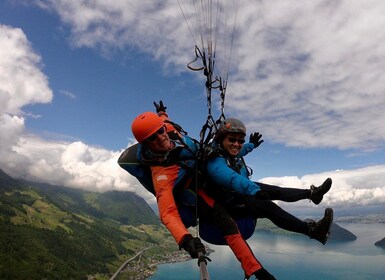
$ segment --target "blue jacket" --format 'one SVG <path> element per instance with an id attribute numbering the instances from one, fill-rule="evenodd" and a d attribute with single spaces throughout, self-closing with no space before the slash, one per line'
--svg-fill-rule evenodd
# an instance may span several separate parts
<path id="1" fill-rule="evenodd" d="M 259 186 L 248 178 L 248 172 L 247 167 L 244 162 L 243 157 L 253 150 L 255 148 L 254 144 L 250 143 L 245 143 L 242 148 L 239 154 L 235 158 L 229 156 L 226 152 L 219 148 L 219 156 L 213 158 L 208 161 L 206 169 L 207 169 L 207 174 L 211 182 L 213 183 L 211 187 L 217 188 L 221 188 L 226 191 L 233 191 L 241 194 L 250 195 L 254 195 L 260 190 Z"/>

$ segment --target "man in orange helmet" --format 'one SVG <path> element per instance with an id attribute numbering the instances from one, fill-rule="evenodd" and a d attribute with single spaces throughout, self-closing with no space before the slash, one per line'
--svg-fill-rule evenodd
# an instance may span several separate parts
<path id="1" fill-rule="evenodd" d="M 196 157 L 199 146 L 197 142 L 186 135 L 181 135 L 169 120 L 162 102 L 155 104 L 158 114 L 147 112 L 138 115 L 132 123 L 131 127 L 133 135 L 140 144 L 136 151 L 137 159 L 140 165 L 149 167 L 153 186 L 145 186 L 155 194 L 159 210 L 160 219 L 170 232 L 179 246 L 187 251 L 192 258 L 198 258 L 198 251 L 205 251 L 200 239 L 191 235 L 187 228 L 196 224 L 184 210 L 190 209 L 190 214 L 195 214 L 195 205 L 198 205 L 198 215 L 207 220 L 219 229 L 225 241 L 235 254 L 247 276 L 255 275 L 259 280 L 274 280 L 275 278 L 261 265 L 240 233 L 236 223 L 227 212 L 200 188 L 195 189 L 196 167 L 197 162 Z M 121 158 L 118 163 L 130 173 L 129 167 L 125 166 Z M 144 185 L 142 179 L 132 173 Z"/>

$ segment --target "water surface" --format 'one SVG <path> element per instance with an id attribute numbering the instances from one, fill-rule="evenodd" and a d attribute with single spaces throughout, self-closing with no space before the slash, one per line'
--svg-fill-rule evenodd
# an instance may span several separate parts
<path id="1" fill-rule="evenodd" d="M 358 237 L 356 241 L 339 243 L 335 242 L 329 242 L 324 246 L 315 240 L 311 240 L 304 236 L 287 236 L 267 234 L 257 231 L 248 242 L 254 253 L 261 262 L 277 279 L 316 280 L 331 280 L 335 279 L 364 280 L 381 280 L 385 279 L 385 249 L 374 246 L 375 242 L 385 237 L 385 224 L 364 224 L 338 223 L 343 227 L 354 233 Z M 209 245 L 216 251 L 209 256 L 213 260 L 208 265 L 211 280 L 219 279 L 224 280 L 243 279 L 243 271 L 238 262 L 228 247 Z M 156 274 L 148 279 L 153 280 L 196 280 L 200 278 L 196 259 L 182 263 L 160 265 Z"/>

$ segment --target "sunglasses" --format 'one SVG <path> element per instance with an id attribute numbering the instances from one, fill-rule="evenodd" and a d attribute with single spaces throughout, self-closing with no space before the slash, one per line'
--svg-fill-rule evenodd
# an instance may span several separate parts
<path id="1" fill-rule="evenodd" d="M 233 137 L 228 137 L 227 140 L 231 143 L 239 142 L 237 143 L 242 144 L 246 143 L 245 142 L 245 139 L 241 139 Z"/>
<path id="2" fill-rule="evenodd" d="M 165 131 L 165 126 L 162 127 L 146 139 L 146 141 L 153 142 L 156 140 L 158 134 L 159 135 L 160 135 L 164 133 Z"/>

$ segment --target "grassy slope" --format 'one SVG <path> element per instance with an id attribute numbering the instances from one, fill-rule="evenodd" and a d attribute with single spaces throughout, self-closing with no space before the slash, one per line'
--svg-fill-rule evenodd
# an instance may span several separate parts
<path id="1" fill-rule="evenodd" d="M 107 279 L 124 261 L 132 256 L 141 248 L 152 246 L 154 250 L 165 251 L 164 245 L 175 251 L 176 245 L 164 227 L 159 224 L 159 220 L 146 203 L 142 199 L 127 193 L 112 193 L 102 194 L 49 186 L 29 186 L 24 182 L 19 182 L 0 173 L 0 279 L 87 279 L 87 276 L 96 275 L 98 279 Z M 152 256 L 143 256 L 148 258 Z"/>

